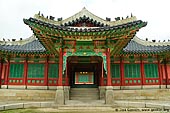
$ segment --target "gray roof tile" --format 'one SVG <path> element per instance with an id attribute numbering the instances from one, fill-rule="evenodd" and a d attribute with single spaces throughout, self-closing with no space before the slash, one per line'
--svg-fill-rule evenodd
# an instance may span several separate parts
<path id="1" fill-rule="evenodd" d="M 37 40 L 33 40 L 32 42 L 27 43 L 23 45 L 0 45 L 0 49 L 1 51 L 16 52 L 24 52 L 22 53 L 31 52 L 45 52 L 46 51 L 43 45 Z"/>
<path id="2" fill-rule="evenodd" d="M 40 40 L 34 40 L 30 42 L 23 45 L 0 45 L 0 50 L 2 51 L 15 52 L 32 53 L 37 52 L 42 53 L 46 52 L 46 50 L 43 45 L 38 41 Z M 170 45 L 164 46 L 159 46 L 161 45 L 155 46 L 149 46 L 143 45 L 133 40 L 131 40 L 123 50 L 124 53 L 142 53 L 140 54 L 145 53 L 158 53 L 168 51 L 170 51 Z"/>
<path id="3" fill-rule="evenodd" d="M 128 53 L 157 53 L 166 51 L 170 51 L 170 46 L 169 45 L 165 46 L 148 46 L 140 44 L 133 40 L 131 40 L 127 45 L 124 49 L 123 47 L 123 52 Z"/>

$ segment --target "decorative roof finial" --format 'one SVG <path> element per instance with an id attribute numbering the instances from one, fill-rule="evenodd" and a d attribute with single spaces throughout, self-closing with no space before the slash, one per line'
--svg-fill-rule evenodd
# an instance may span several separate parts
<path id="1" fill-rule="evenodd" d="M 86 10 L 85 5 L 82 10 Z"/>
<path id="2" fill-rule="evenodd" d="M 38 15 L 40 15 L 40 11 L 39 10 Z"/>

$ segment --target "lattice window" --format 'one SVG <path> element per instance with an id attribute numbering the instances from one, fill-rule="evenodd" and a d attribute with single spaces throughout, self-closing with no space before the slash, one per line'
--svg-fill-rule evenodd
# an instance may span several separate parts
<path id="1" fill-rule="evenodd" d="M 28 64 L 28 78 L 43 78 L 44 76 L 44 69 L 45 65 L 43 64 Z"/>
<path id="2" fill-rule="evenodd" d="M 126 78 L 140 78 L 140 64 L 124 64 L 124 74 Z"/>
<path id="3" fill-rule="evenodd" d="M 48 73 L 48 77 L 51 78 L 58 78 L 58 73 L 59 69 L 58 64 L 49 64 Z"/>
<path id="4" fill-rule="evenodd" d="M 112 78 L 120 78 L 120 64 L 111 64 L 111 74 Z"/>
<path id="5" fill-rule="evenodd" d="M 87 75 L 79 75 L 78 81 L 81 82 L 89 82 L 89 76 Z"/>
<path id="6" fill-rule="evenodd" d="M 144 64 L 144 70 L 146 79 L 147 78 L 158 78 L 158 65 L 157 64 L 153 64 L 149 63 L 151 64 Z"/>
<path id="7" fill-rule="evenodd" d="M 9 77 L 12 78 L 22 78 L 24 74 L 24 64 L 10 64 L 10 71 L 9 75 L 10 73 Z"/>

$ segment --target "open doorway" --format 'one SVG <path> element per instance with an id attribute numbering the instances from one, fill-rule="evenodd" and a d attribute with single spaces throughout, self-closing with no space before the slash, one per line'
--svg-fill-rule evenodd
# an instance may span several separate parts
<path id="1" fill-rule="evenodd" d="M 99 83 L 102 71 L 102 58 L 98 56 L 72 56 L 67 58 L 68 68 L 67 66 L 68 75 L 70 80 L 70 84 L 71 88 L 96 88 L 98 87 L 100 83 Z"/>

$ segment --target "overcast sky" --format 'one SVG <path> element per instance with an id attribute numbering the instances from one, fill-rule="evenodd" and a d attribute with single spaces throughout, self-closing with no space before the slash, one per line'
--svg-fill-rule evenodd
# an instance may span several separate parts
<path id="1" fill-rule="evenodd" d="M 148 38 L 150 40 L 154 39 L 164 41 L 162 40 L 166 40 L 170 39 L 170 0 L 0 0 L 0 39 L 4 38 L 6 39 L 10 39 L 14 38 L 16 39 L 23 38 L 27 38 L 33 34 L 31 30 L 28 26 L 24 24 L 23 19 L 23 18 L 27 18 L 32 17 L 37 13 L 40 11 L 42 13 L 46 16 L 52 15 L 53 16 L 57 18 L 62 17 L 65 19 L 73 15 L 78 12 L 84 7 L 94 14 L 104 19 L 108 17 L 112 18 L 113 21 L 115 17 L 125 17 L 132 14 L 137 17 L 137 19 L 143 20 L 148 22 L 148 25 L 140 30 L 137 34 L 138 38 L 144 39 Z"/>

